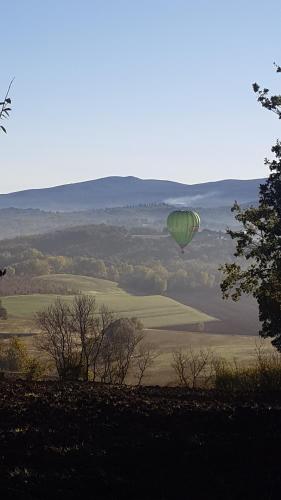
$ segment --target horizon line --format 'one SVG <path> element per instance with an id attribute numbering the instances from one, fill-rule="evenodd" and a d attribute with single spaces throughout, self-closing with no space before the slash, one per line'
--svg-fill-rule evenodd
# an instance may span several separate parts
<path id="1" fill-rule="evenodd" d="M 0 193 L 0 196 L 12 195 L 18 193 L 29 191 L 37 191 L 51 189 L 59 188 L 78 184 L 82 184 L 104 180 L 113 179 L 134 179 L 138 181 L 167 182 L 178 184 L 185 186 L 197 186 L 203 184 L 209 184 L 221 182 L 240 181 L 262 181 L 266 179 L 266 177 L 256 178 L 225 178 L 192 183 L 186 183 L 174 180 L 169 179 L 155 178 L 143 178 L 129 175 L 125 176 L 119 175 L 120 176 L 115 175 L 111 176 L 108 176 L 78 181 L 72 181 L 61 184 L 39 187 L 35 187 L 20 189 L 14 191 L 10 191 L 2 193 Z"/>

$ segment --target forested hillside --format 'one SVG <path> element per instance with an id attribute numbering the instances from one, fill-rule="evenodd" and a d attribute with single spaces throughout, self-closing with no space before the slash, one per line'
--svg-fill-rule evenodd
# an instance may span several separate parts
<path id="1" fill-rule="evenodd" d="M 103 224 L 76 227 L 41 235 L 13 239 L 0 242 L 1 265 L 7 267 L 7 278 L 0 282 L 0 295 L 35 293 L 59 293 L 58 283 L 43 281 L 33 281 L 33 277 L 56 274 L 73 274 L 100 278 L 117 282 L 120 287 L 134 294 L 151 295 L 160 294 L 172 297 L 179 301 L 192 306 L 221 319 L 219 328 L 223 331 L 242 333 L 246 332 L 255 334 L 258 330 L 256 305 L 251 301 L 243 300 L 239 305 L 221 300 L 219 285 L 221 277 L 218 269 L 222 262 L 230 262 L 233 254 L 233 241 L 223 233 L 206 230 L 199 232 L 182 255 L 174 241 L 167 234 L 137 235 L 123 227 L 116 227 Z M 71 293 L 73 287 L 62 286 L 65 294 Z"/>
<path id="2" fill-rule="evenodd" d="M 120 207 L 73 212 L 48 212 L 37 209 L 18 209 L 14 208 L 0 209 L 0 240 L 28 235 L 45 233 L 56 230 L 80 225 L 97 224 L 106 224 L 114 226 L 124 226 L 133 233 L 163 232 L 166 226 L 167 215 L 176 207 L 163 203 L 159 204 L 151 204 L 133 205 L 125 207 Z M 196 208 L 200 215 L 202 229 L 207 229 L 219 231 L 225 231 L 226 226 L 236 228 L 237 224 L 232 214 L 229 206 L 214 208 Z"/>
<path id="3" fill-rule="evenodd" d="M 175 243 L 167 234 L 151 235 L 133 235 L 126 228 L 103 225 L 89 225 L 91 226 L 77 227 L 37 236 L 33 236 L 2 241 L 0 246 L 1 258 L 1 265 L 8 268 L 8 275 L 22 276 L 26 275 L 33 276 L 54 273 L 69 273 L 93 276 L 119 281 L 122 286 L 138 291 L 148 293 L 185 290 L 190 288 L 205 287 L 212 288 L 219 282 L 218 268 L 221 263 L 230 259 L 233 252 L 233 245 L 230 239 L 222 234 L 206 230 L 198 234 L 183 256 L 179 252 Z"/>

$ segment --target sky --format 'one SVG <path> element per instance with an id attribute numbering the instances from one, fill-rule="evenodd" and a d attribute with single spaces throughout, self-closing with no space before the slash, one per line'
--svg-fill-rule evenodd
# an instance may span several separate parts
<path id="1" fill-rule="evenodd" d="M 259 106 L 251 88 L 254 81 L 280 93 L 281 75 L 274 72 L 273 62 L 281 63 L 281 43 L 280 32 L 281 2 L 269 0 L 266 4 L 258 0 L 59 0 L 0 0 L 1 14 L 1 55 L 0 92 L 3 96 L 11 78 L 16 77 L 11 92 L 13 110 L 10 120 L 5 123 L 8 133 L 0 135 L 0 148 L 1 193 L 25 189 L 51 186 L 115 175 L 172 180 L 189 184 L 229 178 L 247 179 L 267 176 L 264 158 L 270 155 L 271 146 L 281 134 L 281 124 L 275 116 Z"/>

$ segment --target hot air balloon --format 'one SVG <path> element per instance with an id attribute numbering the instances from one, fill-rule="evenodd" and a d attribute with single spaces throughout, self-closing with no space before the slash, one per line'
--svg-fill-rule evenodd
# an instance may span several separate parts
<path id="1" fill-rule="evenodd" d="M 167 226 L 170 233 L 173 238 L 179 245 L 184 254 L 184 249 L 191 241 L 194 235 L 198 230 L 200 226 L 200 219 L 199 215 L 195 212 L 191 211 L 174 211 L 169 214 L 167 221 Z"/>

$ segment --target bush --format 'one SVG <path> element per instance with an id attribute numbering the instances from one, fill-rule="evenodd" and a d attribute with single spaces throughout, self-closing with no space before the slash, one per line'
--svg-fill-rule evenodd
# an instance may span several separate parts
<path id="1" fill-rule="evenodd" d="M 33 357 L 28 356 L 26 345 L 18 337 L 12 337 L 8 343 L 4 342 L 0 342 L 0 370 L 9 372 L 19 372 L 22 374 L 24 374 L 27 380 L 36 380 L 42 377 L 45 373 L 47 366 L 45 362 L 44 365 L 41 361 Z"/>
<path id="2" fill-rule="evenodd" d="M 7 310 L 3 305 L 2 307 L 2 302 L 0 299 L 0 319 L 5 320 L 7 320 L 8 316 Z"/>
<path id="3" fill-rule="evenodd" d="M 13 338 L 9 340 L 7 348 L 4 350 L 3 355 L 4 366 L 7 370 L 12 371 L 22 371 L 28 358 L 27 351 L 25 344 L 17 337 L 13 337 Z"/>
<path id="4" fill-rule="evenodd" d="M 244 367 L 236 362 L 228 363 L 222 360 L 218 361 L 214 366 L 215 375 L 214 380 L 214 385 L 217 390 L 229 392 L 253 392 L 260 391 L 264 392 L 269 391 L 277 391 L 281 390 L 281 355 L 277 352 L 265 351 L 261 344 L 256 350 L 256 357 L 252 366 L 248 367 Z"/>
<path id="5" fill-rule="evenodd" d="M 215 357 L 213 353 L 210 349 L 194 349 L 190 347 L 185 350 L 180 350 L 173 353 L 173 360 L 172 367 L 175 372 L 178 385 L 184 386 L 190 389 L 212 387 L 220 391 L 232 393 L 235 392 L 259 392 L 281 391 L 281 355 L 279 352 L 267 349 L 265 344 L 261 341 L 256 347 L 255 357 L 252 364 L 247 366 L 234 360 L 230 362 L 222 358 Z"/>
<path id="6" fill-rule="evenodd" d="M 41 362 L 37 359 L 33 357 L 29 357 L 26 361 L 24 367 L 24 372 L 26 379 L 26 380 L 31 381 L 40 379 L 44 374 L 46 370 L 46 366 Z"/>
<path id="7" fill-rule="evenodd" d="M 131 270 L 130 270 L 121 274 L 119 282 L 120 286 L 134 291 L 138 293 L 153 294 L 163 294 L 167 289 L 167 280 L 165 274 L 161 272 L 157 269 L 155 270 L 150 268 L 146 266 L 137 266 Z"/>
<path id="8" fill-rule="evenodd" d="M 212 364 L 213 354 L 210 349 L 203 349 L 195 350 L 190 346 L 187 350 L 180 350 L 173 353 L 173 363 L 171 365 L 175 372 L 178 384 L 195 390 L 200 385 L 208 386 L 212 377 Z"/>
<path id="9" fill-rule="evenodd" d="M 255 368 L 249 368 L 241 369 L 237 370 L 230 365 L 224 367 L 216 374 L 215 379 L 215 389 L 225 392 L 238 392 L 245 391 L 247 392 L 256 390 L 258 387 L 258 374 Z"/>

